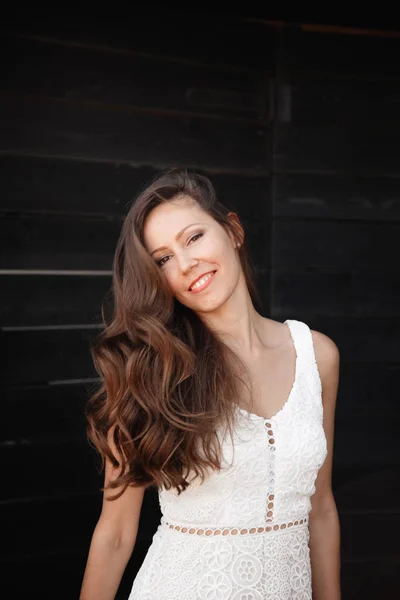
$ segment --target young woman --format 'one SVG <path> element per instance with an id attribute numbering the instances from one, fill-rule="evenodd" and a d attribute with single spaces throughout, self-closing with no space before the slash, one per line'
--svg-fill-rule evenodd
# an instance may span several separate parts
<path id="1" fill-rule="evenodd" d="M 135 545 L 144 491 L 150 485 L 158 489 L 162 519 L 131 589 L 129 600 L 340 600 L 340 527 L 331 484 L 334 417 L 339 375 L 339 351 L 334 341 L 297 320 L 276 321 L 261 315 L 256 309 L 260 304 L 252 277 L 252 265 L 246 253 L 246 236 L 238 215 L 219 202 L 208 178 L 182 170 L 162 172 L 136 199 L 125 218 L 113 261 L 113 316 L 104 319 L 104 330 L 91 350 L 102 385 L 87 404 L 88 438 L 101 455 L 105 479 L 102 511 L 93 534 L 81 590 L 80 600 L 113 600 Z"/>

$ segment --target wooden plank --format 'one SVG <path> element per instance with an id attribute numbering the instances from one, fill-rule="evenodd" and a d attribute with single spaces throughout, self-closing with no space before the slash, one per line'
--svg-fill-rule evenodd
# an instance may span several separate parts
<path id="1" fill-rule="evenodd" d="M 398 558 L 398 552 L 397 541 L 392 532 L 397 530 L 400 524 L 400 514 L 379 514 L 357 515 L 352 514 L 348 515 L 340 515 L 341 531 L 341 550 L 344 561 L 349 558 L 367 561 L 380 561 L 385 559 L 389 561 L 393 558 Z"/>
<path id="2" fill-rule="evenodd" d="M 0 505 L 21 499 L 31 499 L 51 496 L 55 493 L 67 496 L 82 493 L 97 492 L 102 484 L 103 478 L 100 474 L 100 459 L 85 438 L 78 438 L 74 440 L 71 435 L 62 437 L 56 433 L 52 438 L 32 440 L 32 431 L 31 438 L 20 443 L 10 443 L 0 448 L 0 460 L 3 472 L 8 481 L 7 486 L 2 486 L 0 493 Z"/>
<path id="3" fill-rule="evenodd" d="M 84 438 L 86 432 L 85 428 L 84 411 L 88 398 L 98 385 L 94 383 L 77 383 L 68 385 L 50 386 L 43 385 L 12 388 L 2 388 L 1 393 L 4 417 L 0 422 L 0 443 L 12 440 L 22 440 L 47 438 L 59 436 L 65 439 L 69 436 L 74 439 L 80 436 Z"/>
<path id="4" fill-rule="evenodd" d="M 400 80 L 373 82 L 308 81 L 303 80 L 292 84 L 287 83 L 279 84 L 277 91 L 278 100 L 276 138 L 276 150 L 274 156 L 274 170 L 286 173 L 303 173 L 307 172 L 361 175 L 398 175 L 398 161 L 395 149 L 400 132 L 400 122 L 397 99 L 400 91 Z"/>
<path id="5" fill-rule="evenodd" d="M 37 39 L 15 38 L 10 36 L 6 40 L 6 54 L 13 58 L 4 68 L 8 70 L 0 85 L 2 90 L 75 100 L 85 102 L 100 102 L 116 107 L 141 107 L 147 109 L 187 112 L 200 115 L 204 114 L 265 120 L 271 112 L 269 84 L 265 71 L 225 69 L 219 66 L 193 64 L 143 55 L 112 52 L 74 45 L 62 45 Z"/>
<path id="6" fill-rule="evenodd" d="M 91 215 L 125 215 L 134 197 L 160 170 L 133 164 L 118 164 L 28 156 L 2 155 L 0 159 L 0 188 L 5 192 L 0 195 L 0 211 L 14 214 L 19 212 L 44 214 Z M 241 176 L 236 173 L 226 174 L 198 169 L 197 171 L 209 177 L 216 189 L 218 197 L 224 203 L 240 211 L 240 215 L 250 220 L 264 221 L 271 213 L 270 181 L 269 177 Z"/>
<path id="7" fill-rule="evenodd" d="M 106 271 L 112 269 L 112 260 L 116 245 L 122 225 L 122 218 L 104 218 L 63 216 L 44 216 L 37 215 L 32 216 L 0 218 L 0 269 L 32 269 L 83 270 Z"/>
<path id="8" fill-rule="evenodd" d="M 375 512 L 400 513 L 400 461 L 397 466 L 387 467 L 378 467 L 365 461 L 364 465 L 353 467 L 351 465 L 335 466 L 333 478 L 335 482 L 334 491 L 335 499 L 339 513 L 348 515 Z"/>
<path id="9" fill-rule="evenodd" d="M 335 424 L 335 438 L 334 461 L 337 466 L 358 465 L 369 464 L 375 468 L 380 467 L 390 467 L 400 465 L 400 451 L 398 441 L 398 429 L 399 412 L 392 414 L 392 418 L 386 421 L 381 434 L 377 425 L 378 417 L 367 416 L 337 420 Z M 342 403 L 341 392 L 338 392 L 337 404 Z M 376 406 L 372 405 L 370 414 L 374 415 L 373 410 Z M 379 416 L 379 408 L 377 412 Z"/>
<path id="10" fill-rule="evenodd" d="M 341 576 L 343 598 L 347 600 L 375 600 L 379 598 L 395 599 L 398 592 L 398 575 L 400 564 L 398 557 L 394 557 L 389 560 L 377 557 L 376 559 L 367 561 L 356 561 L 346 562 L 342 563 Z"/>
<path id="11" fill-rule="evenodd" d="M 338 421 L 344 420 L 371 417 L 374 407 L 378 404 L 380 417 L 385 419 L 385 422 L 398 415 L 399 405 L 396 391 L 400 375 L 400 364 L 375 363 L 372 369 L 370 364 L 351 362 L 342 362 L 340 369 L 340 395 L 341 401 L 337 403 L 336 412 Z"/>
<path id="12" fill-rule="evenodd" d="M 86 215 L 124 215 L 133 198 L 144 185 L 156 175 L 157 169 L 137 165 L 119 164 L 73 160 L 66 160 L 49 157 L 1 155 L 0 160 L 0 187 L 5 193 L 0 194 L 0 210 L 8 213 L 29 212 L 38 213 Z"/>
<path id="13" fill-rule="evenodd" d="M 271 300 L 274 313 L 276 317 L 280 318 L 285 314 L 299 310 L 305 318 L 312 317 L 322 317 L 327 314 L 331 317 L 378 318 L 383 315 L 387 318 L 396 319 L 400 324 L 400 273 L 386 269 L 364 271 L 344 271 L 340 272 L 324 270 L 324 272 L 301 272 L 290 268 L 272 271 L 272 282 L 274 294 Z"/>
<path id="14" fill-rule="evenodd" d="M 304 218 L 309 219 L 337 219 L 360 220 L 378 222 L 387 221 L 391 223 L 400 221 L 400 177 L 359 177 L 352 174 L 348 176 L 332 175 L 321 175 L 315 173 L 311 175 L 302 174 L 296 175 L 287 175 L 275 174 L 274 179 L 275 192 L 273 204 L 273 212 L 275 216 Z"/>
<path id="15" fill-rule="evenodd" d="M 2 304 L 0 308 L 2 327 L 7 327 L 74 325 L 100 325 L 102 321 L 101 316 L 101 305 L 103 301 L 107 301 L 107 295 L 111 287 L 111 275 L 96 274 L 95 270 L 92 275 L 86 275 L 83 266 L 76 271 L 82 271 L 82 275 L 77 274 L 42 274 L 0 275 L 0 282 L 2 289 Z"/>
<path id="16" fill-rule="evenodd" d="M 90 353 L 90 343 L 100 330 L 75 328 L 71 329 L 28 331 L 0 331 L 1 362 L 0 377 L 4 384 L 20 385 L 26 383 L 42 384 L 52 381 L 83 379 L 97 377 Z"/>
<path id="17" fill-rule="evenodd" d="M 311 268 L 321 270 L 352 271 L 356 270 L 366 272 L 372 275 L 376 269 L 397 271 L 400 233 L 400 223 L 388 223 L 364 221 L 322 221 L 314 219 L 294 220 L 278 220 L 273 222 L 272 227 L 274 266 L 276 270 L 291 268 L 302 269 Z M 351 256 L 351 265 L 348 264 Z M 292 252 L 295 247 L 297 252 Z"/>
<path id="18" fill-rule="evenodd" d="M 280 74 L 286 79 L 293 81 L 304 80 L 308 78 L 323 77 L 327 79 L 338 78 L 355 80 L 360 79 L 369 79 L 378 82 L 384 78 L 399 79 L 397 58 L 400 50 L 400 37 L 361 35 L 348 35 L 336 33 L 306 31 L 299 26 L 283 27 L 276 33 L 279 40 L 278 66 Z M 371 29 L 379 29 L 378 26 Z"/>
<path id="19" fill-rule="evenodd" d="M 65 157 L 118 162 L 128 162 L 132 161 L 159 166 L 183 165 L 195 167 L 215 167 L 258 171 L 268 171 L 271 140 L 268 127 L 255 123 L 184 116 L 151 114 L 134 110 L 118 110 L 70 101 L 54 100 L 29 96 L 0 94 L 0 152 L 28 154 L 56 155 Z"/>
<path id="20" fill-rule="evenodd" d="M 82 14 L 78 22 L 64 14 L 61 19 L 33 19 L 23 22 L 21 17 L 13 24 L 3 21 L 1 31 L 7 35 L 34 35 L 57 40 L 61 43 L 74 43 L 80 46 L 105 47 L 114 52 L 139 52 L 145 55 L 155 55 L 161 57 L 175 57 L 183 62 L 201 62 L 209 65 L 224 64 L 236 70 L 243 68 L 261 68 L 271 72 L 273 68 L 273 53 L 274 29 L 263 24 L 232 18 L 228 15 L 214 14 L 211 19 L 207 11 L 188 15 L 185 10 L 157 6 L 155 20 L 153 7 L 148 13 L 142 6 L 134 19 L 121 19 L 116 23 L 86 17 Z"/>

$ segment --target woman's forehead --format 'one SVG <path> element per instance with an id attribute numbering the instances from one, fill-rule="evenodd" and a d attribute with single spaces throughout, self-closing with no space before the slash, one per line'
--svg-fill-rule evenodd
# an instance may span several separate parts
<path id="1" fill-rule="evenodd" d="M 152 210 L 147 217 L 145 222 L 144 227 L 150 230 L 157 226 L 165 227 L 170 226 L 182 227 L 186 224 L 183 222 L 195 218 L 200 218 L 204 221 L 212 220 L 212 218 L 202 209 L 198 203 L 189 198 L 180 198 L 165 202 L 159 205 Z"/>

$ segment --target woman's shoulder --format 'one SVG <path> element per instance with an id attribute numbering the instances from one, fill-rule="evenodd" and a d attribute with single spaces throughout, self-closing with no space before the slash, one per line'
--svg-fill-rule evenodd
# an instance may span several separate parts
<path id="1" fill-rule="evenodd" d="M 311 329 L 306 320 L 288 319 L 289 323 L 274 320 L 263 316 L 265 331 L 269 333 L 268 337 L 274 344 L 278 345 L 285 342 L 288 338 L 289 334 L 287 324 L 298 323 L 310 330 L 317 362 L 322 368 L 333 365 L 339 361 L 340 357 L 339 348 L 333 339 L 324 333 L 318 330 Z"/>
<path id="2" fill-rule="evenodd" d="M 312 344 L 311 352 L 313 352 L 321 381 L 322 385 L 325 389 L 330 388 L 337 388 L 339 375 L 340 361 L 340 351 L 335 341 L 328 335 L 320 331 L 311 328 L 306 321 L 299 321 L 304 331 L 308 330 L 310 332 Z"/>
<path id="3" fill-rule="evenodd" d="M 329 362 L 328 363 L 337 361 L 340 357 L 339 349 L 337 345 L 333 339 L 326 334 L 318 330 L 310 329 L 314 346 L 317 361 L 323 363 Z"/>
<path id="4" fill-rule="evenodd" d="M 316 330 L 311 330 L 314 347 L 315 357 L 322 380 L 325 376 L 329 376 L 332 372 L 336 372 L 339 368 L 340 356 L 340 352 L 338 346 L 332 338 L 320 331 Z"/>

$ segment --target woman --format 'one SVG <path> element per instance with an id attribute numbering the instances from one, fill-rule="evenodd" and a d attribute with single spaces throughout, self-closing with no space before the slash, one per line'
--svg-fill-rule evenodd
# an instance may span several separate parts
<path id="1" fill-rule="evenodd" d="M 129 600 L 297 599 L 332 600 L 340 599 L 340 533 L 338 515 L 331 487 L 334 418 L 339 372 L 339 349 L 324 333 L 311 330 L 303 321 L 288 320 L 283 323 L 262 316 L 253 305 L 260 305 L 245 248 L 245 234 L 238 216 L 218 201 L 208 178 L 179 169 L 162 173 L 140 194 L 127 213 L 116 250 L 113 274 L 114 310 L 102 333 L 92 352 L 102 383 L 87 405 L 88 437 L 102 457 L 105 479 L 102 511 L 94 531 L 81 590 L 81 600 L 113 600 L 135 544 L 144 491 L 149 486 L 157 487 L 163 517 L 133 584 Z"/>

